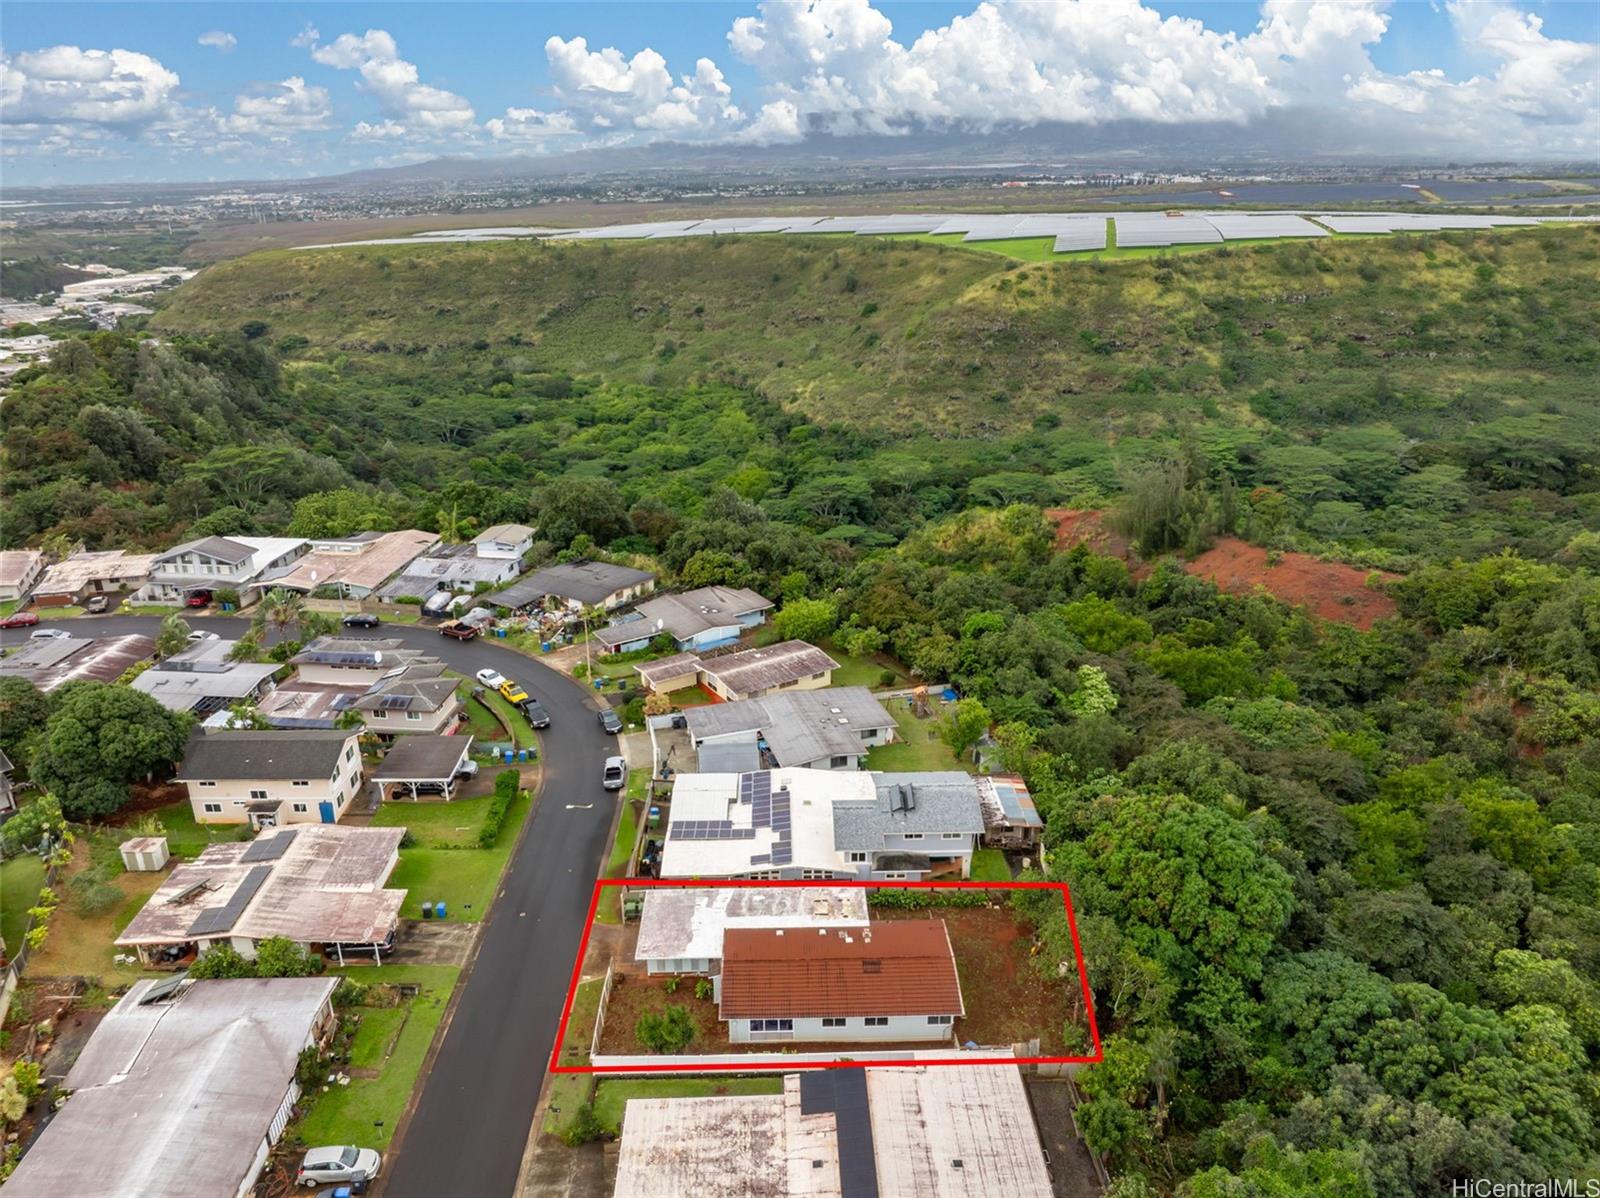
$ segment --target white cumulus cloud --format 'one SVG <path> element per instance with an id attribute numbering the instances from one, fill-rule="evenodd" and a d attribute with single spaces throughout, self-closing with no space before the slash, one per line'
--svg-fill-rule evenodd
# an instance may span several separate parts
<path id="1" fill-rule="evenodd" d="M 568 137 L 580 133 L 577 124 L 570 114 L 563 112 L 549 113 L 530 108 L 511 107 L 506 110 L 504 117 L 492 118 L 485 122 L 485 128 L 495 140 L 509 142 L 542 142 L 553 137 Z"/>
<path id="2" fill-rule="evenodd" d="M 234 113 L 218 121 L 225 132 L 248 136 L 263 136 L 279 140 L 288 138 L 297 133 L 326 129 L 333 112 L 328 91 L 324 87 L 308 85 L 302 77 L 293 76 L 269 87 L 258 94 L 237 96 Z"/>
<path id="3" fill-rule="evenodd" d="M 379 124 L 361 123 L 355 132 L 361 137 L 395 137 L 412 135 L 424 140 L 476 132 L 475 113 L 468 100 L 450 91 L 420 82 L 418 67 L 400 57 L 394 38 L 385 30 L 369 30 L 361 35 L 345 33 L 326 45 L 315 42 L 316 31 L 308 28 L 307 33 L 312 34 L 311 57 L 320 64 L 342 70 L 354 70 L 360 75 L 360 88 L 378 102 L 384 120 Z"/>
<path id="4" fill-rule="evenodd" d="M 214 48 L 222 53 L 230 52 L 237 47 L 237 38 L 229 32 L 218 30 L 212 30 L 201 34 L 197 40 L 199 45 Z"/>
<path id="5" fill-rule="evenodd" d="M 661 55 L 648 47 L 628 58 L 615 48 L 591 50 L 583 36 L 566 40 L 552 36 L 545 45 L 553 92 L 575 119 L 600 129 L 641 130 L 684 137 L 732 131 L 745 120 L 720 69 L 710 58 L 698 58 L 693 73 L 674 78 Z"/>
<path id="6" fill-rule="evenodd" d="M 135 130 L 173 113 L 179 76 L 148 55 L 121 49 L 107 51 L 64 45 L 0 58 L 0 103 L 7 126 L 82 124 Z"/>

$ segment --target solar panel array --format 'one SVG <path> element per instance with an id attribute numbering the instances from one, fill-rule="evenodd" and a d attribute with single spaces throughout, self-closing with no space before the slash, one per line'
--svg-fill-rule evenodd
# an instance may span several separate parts
<path id="1" fill-rule="evenodd" d="M 321 664 L 354 666 L 359 665 L 373 665 L 379 661 L 378 651 L 352 652 L 341 652 L 318 650 L 309 650 L 304 652 L 302 660 L 310 663 Z"/>
<path id="2" fill-rule="evenodd" d="M 1536 225 L 1541 222 L 1533 218 L 1510 216 L 1464 215 L 1460 216 L 1404 213 L 1355 213 L 1317 215 L 1316 220 L 1338 233 L 1381 233 L 1442 231 L 1448 229 L 1484 229 Z"/>
<path id="3" fill-rule="evenodd" d="M 1149 247 L 1161 247 L 1180 244 L 1195 244 L 1218 243 L 1223 240 L 1221 233 L 1208 221 L 1198 216 L 1180 215 L 1171 216 L 1160 213 L 1139 213 L 1135 214 L 1120 214 L 1114 217 L 1117 244 L 1118 248 Z"/>
<path id="4" fill-rule="evenodd" d="M 770 829 L 776 836 L 769 853 L 751 856 L 751 864 L 792 864 L 792 816 L 788 790 L 773 790 L 770 771 L 759 771 L 739 774 L 735 802 L 751 807 L 751 827 L 736 827 L 731 820 L 687 820 L 670 822 L 668 830 L 668 840 L 694 841 L 753 840 L 758 829 Z"/>
<path id="5" fill-rule="evenodd" d="M 752 827 L 735 827 L 728 819 L 719 821 L 682 821 L 673 823 L 669 829 L 669 838 L 676 840 L 731 840 L 754 839 L 757 830 Z"/>
<path id="6" fill-rule="evenodd" d="M 1054 235 L 1053 252 L 1060 253 L 1103 250 L 1107 247 L 1108 232 L 1106 222 L 1103 218 L 1078 220 Z"/>
<path id="7" fill-rule="evenodd" d="M 260 836 L 250 844 L 240 858 L 241 862 L 259 862 L 279 859 L 283 856 L 295 838 L 295 831 L 290 829 L 281 831 L 270 837 Z"/>
<path id="8" fill-rule="evenodd" d="M 1321 237 L 1330 235 L 1326 230 L 1298 215 L 1287 213 L 1205 213 L 1202 218 L 1215 227 L 1225 240 L 1237 240 L 1291 237 Z"/>
<path id="9" fill-rule="evenodd" d="M 386 695 L 381 697 L 380 710 L 395 710 L 406 709 L 410 707 L 415 697 L 408 695 Z"/>
<path id="10" fill-rule="evenodd" d="M 256 865 L 248 872 L 225 904 L 203 910 L 189 929 L 187 934 L 194 937 L 223 933 L 232 928 L 250 901 L 271 874 L 271 865 Z"/>

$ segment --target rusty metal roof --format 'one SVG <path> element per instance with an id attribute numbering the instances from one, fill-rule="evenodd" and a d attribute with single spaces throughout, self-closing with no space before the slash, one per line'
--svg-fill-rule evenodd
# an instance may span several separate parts
<path id="1" fill-rule="evenodd" d="M 955 962 L 944 921 L 931 919 L 872 923 L 865 929 L 728 929 L 724 935 L 719 1013 L 722 1019 L 964 1014 Z"/>

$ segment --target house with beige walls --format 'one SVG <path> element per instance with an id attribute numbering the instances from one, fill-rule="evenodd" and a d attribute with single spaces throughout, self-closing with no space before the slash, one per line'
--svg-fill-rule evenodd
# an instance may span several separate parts
<path id="1" fill-rule="evenodd" d="M 335 729 L 275 730 L 199 730 L 191 737 L 175 780 L 186 785 L 196 822 L 203 824 L 247 824 L 257 829 L 301 823 L 336 823 L 346 812 L 352 800 L 360 793 L 364 778 L 356 731 Z"/>

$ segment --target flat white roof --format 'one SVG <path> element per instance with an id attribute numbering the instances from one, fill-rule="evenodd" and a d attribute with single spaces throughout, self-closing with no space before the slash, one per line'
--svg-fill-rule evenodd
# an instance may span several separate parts
<path id="1" fill-rule="evenodd" d="M 752 804 L 738 802 L 739 773 L 681 774 L 675 779 L 662 864 L 663 877 L 728 877 L 776 867 L 771 863 L 772 849 L 781 841 L 778 830 L 755 824 Z M 832 771 L 793 768 L 770 771 L 772 792 L 787 788 L 789 801 L 791 861 L 782 863 L 798 869 L 849 869 L 844 853 L 835 847 L 833 803 L 849 801 L 873 801 L 876 797 L 875 774 L 863 771 Z M 752 829 L 753 835 L 727 839 L 684 839 L 672 833 L 672 825 L 689 822 L 729 820 L 734 830 Z"/>
<path id="2" fill-rule="evenodd" d="M 4 1188 L 7 1198 L 212 1198 L 236 1193 L 255 1175 L 257 1150 L 290 1086 L 299 1058 L 337 982 L 333 978 L 204 980 L 185 984 L 173 998 L 145 1004 L 141 1001 L 159 981 L 139 980 L 99 1025 L 65 1081 L 73 1094 L 25 1156 Z"/>
<path id="3" fill-rule="evenodd" d="M 731 928 L 866 927 L 869 921 L 865 889 L 856 888 L 767 888 L 738 886 L 699 889 L 669 888 L 646 890 L 634 957 L 639 960 L 721 959 L 724 933 Z"/>

